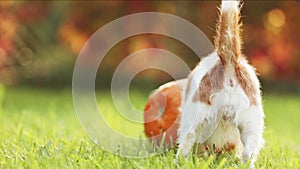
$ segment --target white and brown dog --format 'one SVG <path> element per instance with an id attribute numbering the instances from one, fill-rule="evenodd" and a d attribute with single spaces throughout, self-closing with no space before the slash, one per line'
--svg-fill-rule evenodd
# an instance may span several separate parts
<path id="1" fill-rule="evenodd" d="M 215 39 L 215 51 L 206 57 L 202 59 L 198 66 L 193 70 L 189 76 L 185 91 L 183 91 L 181 111 L 178 133 L 178 140 L 179 146 L 176 158 L 181 154 L 186 158 L 193 147 L 197 142 L 203 149 L 209 149 L 217 151 L 235 148 L 244 162 L 250 160 L 250 167 L 253 167 L 260 150 L 264 144 L 263 134 L 264 126 L 264 115 L 261 98 L 260 85 L 255 69 L 248 63 L 245 57 L 242 53 L 242 43 L 240 33 L 240 3 L 237 1 L 223 1 L 221 6 L 216 38 Z"/>

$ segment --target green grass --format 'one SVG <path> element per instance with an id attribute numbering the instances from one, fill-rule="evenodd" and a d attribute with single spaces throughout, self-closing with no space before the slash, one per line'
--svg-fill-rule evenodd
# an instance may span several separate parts
<path id="1" fill-rule="evenodd" d="M 195 157 L 191 156 L 187 161 L 180 159 L 177 167 L 173 162 L 175 151 L 171 150 L 163 154 L 147 158 L 138 159 L 126 158 L 118 156 L 102 150 L 90 141 L 79 124 L 74 110 L 72 101 L 71 90 L 53 90 L 22 88 L 9 88 L 2 94 L 4 90 L 0 90 L 0 168 L 112 168 L 221 168 L 247 168 L 247 165 L 243 165 L 231 154 L 223 154 L 218 157 L 214 155 L 206 157 Z M 266 119 L 266 126 L 265 135 L 266 143 L 265 147 L 262 151 L 256 164 L 256 168 L 300 168 L 300 136 L 299 132 L 300 124 L 300 97 L 291 95 L 265 95 L 264 100 Z M 103 111 L 107 113 L 105 117 L 113 125 L 115 129 L 128 135 L 144 137 L 142 125 L 127 125 L 126 129 L 120 125 L 122 118 L 117 117 L 107 91 L 103 92 L 99 91 L 99 93 L 104 93 L 104 97 L 98 98 L 98 102 L 102 105 Z M 131 96 L 136 108 L 142 109 L 147 97 L 148 93 L 143 93 L 138 91 L 134 91 Z"/>

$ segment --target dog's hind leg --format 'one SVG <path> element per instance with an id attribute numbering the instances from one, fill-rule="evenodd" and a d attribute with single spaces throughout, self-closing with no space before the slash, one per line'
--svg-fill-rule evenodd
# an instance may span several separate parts
<path id="1" fill-rule="evenodd" d="M 179 145 L 179 147 L 177 151 L 176 158 L 177 160 L 179 157 L 181 153 L 182 155 L 185 159 L 189 156 L 188 155 L 196 141 L 197 137 L 196 131 L 193 128 L 186 136 L 183 140 Z"/>
<path id="2" fill-rule="evenodd" d="M 244 163 L 247 163 L 250 159 L 250 168 L 254 168 L 254 163 L 256 160 L 260 150 L 263 147 L 264 143 L 263 135 L 264 123 L 264 116 L 263 112 L 262 107 L 261 105 L 251 106 L 247 111 L 241 112 L 241 113 L 237 120 L 238 120 L 238 125 L 241 136 L 241 139 L 244 146 L 244 148 L 242 156 Z"/>

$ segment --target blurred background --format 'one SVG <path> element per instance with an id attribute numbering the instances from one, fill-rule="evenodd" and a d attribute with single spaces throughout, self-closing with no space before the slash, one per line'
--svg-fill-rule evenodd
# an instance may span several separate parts
<path id="1" fill-rule="evenodd" d="M 6 86 L 25 86 L 58 88 L 65 87 L 71 87 L 73 66 L 80 51 L 87 39 L 97 30 L 114 19 L 133 13 L 150 11 L 163 12 L 179 16 L 189 21 L 201 29 L 212 41 L 218 12 L 216 7 L 221 2 L 215 1 L 187 2 L 161 1 L 120 1 L 98 2 L 94 1 L 86 2 L 76 1 L 72 2 L 42 1 L 23 2 L 19 1 L 0 1 L 0 83 Z M 256 67 L 262 81 L 264 90 L 268 91 L 299 92 L 300 76 L 300 19 L 300 2 L 296 1 L 245 1 L 242 12 L 244 48 L 244 52 L 252 64 Z M 200 59 L 186 46 L 175 39 L 160 35 L 146 34 L 131 37 L 122 41 L 112 48 L 101 63 L 98 72 L 102 76 L 97 78 L 96 82 L 98 88 L 108 88 L 114 71 L 119 63 L 130 54 L 138 50 L 151 47 L 169 50 L 182 58 L 193 69 Z M 136 87 L 147 86 L 151 87 L 172 80 L 170 76 L 162 71 L 152 70 L 147 70 L 138 74 L 133 83 Z"/>

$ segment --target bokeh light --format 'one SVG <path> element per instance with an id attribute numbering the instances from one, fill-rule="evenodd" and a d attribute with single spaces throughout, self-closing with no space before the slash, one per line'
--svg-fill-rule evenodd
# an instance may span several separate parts
<path id="1" fill-rule="evenodd" d="M 121 1 L 107 2 L 92 2 L 88 4 L 80 1 L 67 2 L 49 1 L 34 1 L 30 3 L 18 1 L 0 1 L 0 82 L 7 84 L 21 85 L 25 83 L 43 85 L 48 85 L 52 81 L 58 84 L 71 85 L 70 79 L 75 60 L 81 49 L 89 37 L 97 30 L 109 22 L 128 14 L 153 11 L 173 14 L 188 20 L 198 27 L 209 37 L 213 40 L 217 11 L 218 1 L 184 2 L 160 1 L 135 1 L 125 2 Z M 243 25 L 244 52 L 250 61 L 257 69 L 263 80 L 279 82 L 283 79 L 296 83 L 300 83 L 300 50 L 299 45 L 300 25 L 298 21 L 299 15 L 300 3 L 295 1 L 278 1 L 252 2 L 244 2 L 242 14 L 244 26 Z M 101 71 L 108 76 L 101 82 L 108 80 L 119 63 L 130 54 L 138 50 L 148 48 L 160 48 L 168 50 L 179 56 L 192 68 L 197 65 L 198 60 L 190 49 L 177 41 L 160 36 L 147 34 L 131 37 L 121 42 L 111 49 L 101 64 Z M 147 80 L 161 83 L 171 80 L 158 77 L 156 73 L 146 73 L 141 80 Z M 10 81 L 6 83 L 6 79 L 19 79 Z"/>
<path id="2" fill-rule="evenodd" d="M 285 23 L 286 21 L 286 17 L 284 13 L 281 9 L 275 9 L 271 10 L 268 14 L 268 23 L 272 26 L 278 28 L 282 27 Z"/>

